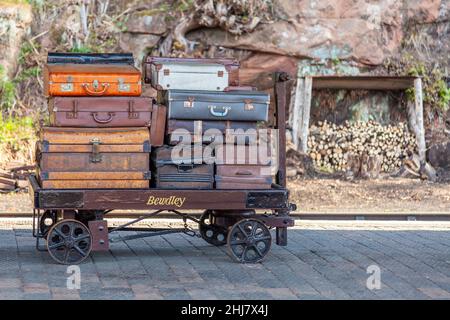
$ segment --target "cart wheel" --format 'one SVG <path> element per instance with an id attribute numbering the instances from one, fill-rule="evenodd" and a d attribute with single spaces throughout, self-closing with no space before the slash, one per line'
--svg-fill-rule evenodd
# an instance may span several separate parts
<path id="1" fill-rule="evenodd" d="M 215 246 L 221 246 L 226 244 L 227 240 L 227 228 L 220 226 L 214 224 L 212 219 L 213 217 L 212 211 L 206 210 L 202 215 L 200 219 L 199 226 L 199 230 L 202 238 L 207 242 Z"/>
<path id="2" fill-rule="evenodd" d="M 42 236 L 46 238 L 48 233 L 52 226 L 54 226 L 57 221 L 57 211 L 55 210 L 46 210 L 40 218 L 39 226 L 39 230 Z"/>
<path id="3" fill-rule="evenodd" d="M 272 238 L 269 229 L 259 220 L 250 218 L 241 220 L 234 224 L 229 232 L 227 240 L 228 246 L 228 250 L 233 259 L 242 263 L 255 263 L 261 261 L 267 254 L 270 251 Z"/>
<path id="4" fill-rule="evenodd" d="M 78 221 L 70 219 L 66 219 L 57 223 L 49 230 L 47 238 L 47 248 L 50 255 L 54 260 L 61 264 L 78 264 L 88 257 L 90 253 L 92 245 L 92 238 L 89 230 L 85 225 Z"/>

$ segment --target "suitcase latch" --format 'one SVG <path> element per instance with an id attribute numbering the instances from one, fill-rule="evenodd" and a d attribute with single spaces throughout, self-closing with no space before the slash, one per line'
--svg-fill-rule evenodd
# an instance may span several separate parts
<path id="1" fill-rule="evenodd" d="M 69 75 L 67 78 L 67 83 L 61 83 L 60 86 L 60 90 L 63 92 L 69 92 L 73 91 L 73 77 Z"/>
<path id="2" fill-rule="evenodd" d="M 244 102 L 245 104 L 244 109 L 248 111 L 253 110 L 254 110 L 254 105 L 252 104 L 252 100 L 250 99 L 245 99 Z"/>
<path id="3" fill-rule="evenodd" d="M 187 108 L 193 108 L 194 106 L 194 97 L 188 97 L 188 100 L 186 101 L 184 101 L 184 107 Z"/>
<path id="4" fill-rule="evenodd" d="M 218 71 L 218 75 L 217 73 L 218 77 L 223 77 L 224 75 L 224 71 Z"/>
<path id="5" fill-rule="evenodd" d="M 170 69 L 164 69 L 163 72 L 164 76 L 169 76 L 170 74 Z"/>
<path id="6" fill-rule="evenodd" d="M 121 78 L 119 78 L 118 81 L 118 90 L 121 92 L 130 92 L 131 87 L 130 84 L 123 82 L 125 81 Z"/>
<path id="7" fill-rule="evenodd" d="M 69 92 L 73 91 L 73 84 L 71 83 L 62 83 L 60 86 L 60 90 L 63 92 Z"/>
<path id="8" fill-rule="evenodd" d="M 92 146 L 92 152 L 90 156 L 90 161 L 93 163 L 98 163 L 102 161 L 102 157 L 100 153 L 99 152 L 99 146 L 101 142 L 100 139 L 96 138 L 94 138 L 91 140 Z"/>

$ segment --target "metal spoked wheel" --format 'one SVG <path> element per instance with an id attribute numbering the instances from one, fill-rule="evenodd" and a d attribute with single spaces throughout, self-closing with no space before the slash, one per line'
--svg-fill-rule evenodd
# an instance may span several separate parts
<path id="1" fill-rule="evenodd" d="M 55 261 L 61 264 L 76 264 L 80 263 L 89 256 L 92 246 L 92 238 L 89 229 L 82 223 L 76 220 L 66 219 L 57 223 L 49 230 L 47 238 L 47 248 L 50 255 Z"/>
<path id="2" fill-rule="evenodd" d="M 51 228 L 51 227 L 55 225 L 57 221 L 57 211 L 55 210 L 46 210 L 40 218 L 39 221 L 39 230 L 41 235 L 45 238 L 46 238 L 48 233 Z"/>
<path id="3" fill-rule="evenodd" d="M 242 263 L 255 263 L 261 261 L 267 254 L 270 251 L 272 239 L 269 229 L 260 221 L 256 219 L 243 219 L 234 224 L 229 232 L 227 242 L 228 246 L 228 250 L 233 259 Z"/>
<path id="4" fill-rule="evenodd" d="M 206 210 L 202 215 L 200 219 L 199 226 L 199 230 L 202 238 L 207 242 L 215 246 L 221 246 L 227 243 L 227 227 L 217 225 L 213 223 L 213 216 L 212 211 Z"/>

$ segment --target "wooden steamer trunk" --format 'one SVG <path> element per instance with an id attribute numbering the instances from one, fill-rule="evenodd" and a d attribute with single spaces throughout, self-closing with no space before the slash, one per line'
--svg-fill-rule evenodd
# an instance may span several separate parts
<path id="1" fill-rule="evenodd" d="M 141 74 L 139 70 L 133 66 L 125 64 L 73 64 L 47 64 L 44 70 L 44 94 L 47 96 L 139 96 L 142 90 L 141 81 Z"/>
<path id="2" fill-rule="evenodd" d="M 146 83 L 151 83 L 153 87 L 159 90 L 177 89 L 188 90 L 225 91 L 231 87 L 239 86 L 239 62 L 235 60 L 225 59 L 206 59 L 184 58 L 164 58 L 147 56 L 143 64 L 144 79 Z"/>
<path id="3" fill-rule="evenodd" d="M 66 128 L 44 127 L 41 133 L 41 141 L 37 146 L 36 156 L 39 168 L 38 175 L 42 188 L 53 189 L 96 189 L 101 188 L 132 189 L 149 187 L 150 173 L 150 136 L 147 128 Z"/>

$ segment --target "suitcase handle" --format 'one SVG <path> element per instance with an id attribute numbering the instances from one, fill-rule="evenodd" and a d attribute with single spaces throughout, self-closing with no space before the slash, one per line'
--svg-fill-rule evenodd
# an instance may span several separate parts
<path id="1" fill-rule="evenodd" d="M 223 111 L 221 112 L 215 111 L 215 108 L 218 106 L 214 106 L 210 105 L 209 107 L 210 113 L 214 116 L 219 117 L 223 117 L 227 116 L 228 112 L 231 108 L 232 107 L 222 107 Z"/>
<path id="2" fill-rule="evenodd" d="M 178 172 L 181 173 L 188 173 L 192 171 L 194 167 L 194 165 L 192 164 L 179 164 L 177 167 Z"/>
<path id="3" fill-rule="evenodd" d="M 112 121 L 115 114 L 114 112 L 108 112 L 108 118 L 103 120 L 98 118 L 98 113 L 96 112 L 91 113 L 91 114 L 94 120 L 98 123 L 102 124 L 106 124 Z"/>
<path id="4" fill-rule="evenodd" d="M 241 176 L 251 176 L 252 174 L 252 172 L 251 171 L 247 171 L 243 170 L 244 171 L 238 171 L 237 170 L 236 175 Z"/>
<path id="5" fill-rule="evenodd" d="M 95 91 L 95 89 L 96 85 L 94 83 L 93 86 L 94 90 L 91 90 L 88 83 L 85 83 L 81 85 L 84 88 L 88 95 L 102 95 L 106 92 L 109 87 L 109 84 L 107 83 L 103 83 L 100 85 L 104 88 L 103 89 L 99 91 Z"/>

